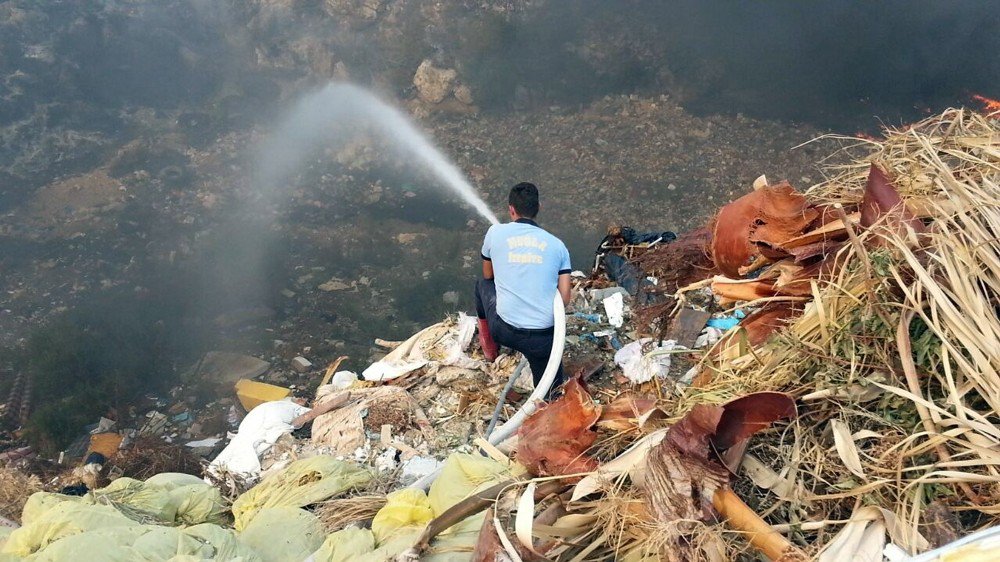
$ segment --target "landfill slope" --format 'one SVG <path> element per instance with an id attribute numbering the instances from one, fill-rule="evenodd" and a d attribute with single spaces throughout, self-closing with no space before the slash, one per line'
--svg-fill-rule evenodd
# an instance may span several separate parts
<path id="1" fill-rule="evenodd" d="M 993 355 L 1000 342 L 1000 325 L 995 304 L 1000 285 L 998 248 L 989 242 L 1000 220 L 1000 131 L 997 119 L 968 110 L 950 110 L 901 130 L 887 130 L 882 139 L 850 142 L 841 156 L 851 163 L 808 191 L 760 176 L 703 228 L 679 233 L 642 233 L 615 227 L 602 242 L 595 270 L 574 275 L 573 299 L 567 309 L 566 366 L 572 377 L 558 396 L 529 415 L 511 440 L 492 446 L 484 437 L 495 404 L 510 377 L 521 374 L 499 410 L 501 424 L 520 408 L 531 384 L 510 354 L 488 363 L 473 340 L 474 321 L 461 314 L 421 330 L 403 342 L 379 341 L 388 352 L 358 375 L 332 363 L 305 406 L 287 400 L 263 401 L 239 395 L 249 413 L 225 447 L 251 455 L 249 464 L 223 452 L 201 478 L 166 474 L 83 488 L 83 496 L 35 492 L 2 536 L 2 552 L 13 559 L 64 559 L 67 552 L 105 548 L 126 558 L 142 544 L 151 560 L 188 556 L 275 560 L 488 560 L 500 552 L 514 558 L 666 560 L 879 558 L 960 560 L 998 554 L 987 533 L 972 533 L 994 525 L 995 475 L 992 387 L 999 381 Z M 64 477 L 105 476 L 102 465 Z"/>

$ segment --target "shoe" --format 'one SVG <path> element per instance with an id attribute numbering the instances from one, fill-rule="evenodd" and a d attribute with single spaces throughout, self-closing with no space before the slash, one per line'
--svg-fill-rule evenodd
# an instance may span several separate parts
<path id="1" fill-rule="evenodd" d="M 488 323 L 486 319 L 478 319 L 478 327 L 479 341 L 484 354 L 486 358 L 489 362 L 493 362 L 497 358 L 499 350 L 498 346 L 494 341 L 490 333 Z"/>

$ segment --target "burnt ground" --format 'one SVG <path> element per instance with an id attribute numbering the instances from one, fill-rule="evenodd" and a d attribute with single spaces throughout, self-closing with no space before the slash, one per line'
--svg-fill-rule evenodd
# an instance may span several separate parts
<path id="1" fill-rule="evenodd" d="M 259 208 L 245 204 L 261 196 L 252 188 L 255 150 L 267 132 L 262 128 L 225 133 L 197 148 L 191 145 L 174 116 L 146 117 L 148 131 L 87 173 L 60 178 L 0 218 L 3 275 L 0 279 L 0 341 L 7 350 L 17 349 L 33 331 L 82 305 L 129 310 L 175 336 L 157 373 L 184 371 L 204 351 L 216 349 L 246 353 L 272 362 L 271 382 L 312 386 L 319 375 L 294 373 L 289 361 L 301 353 L 320 368 L 340 355 L 350 356 L 343 367 L 359 372 L 384 351 L 372 345 L 374 338 L 402 339 L 455 310 L 472 311 L 471 286 L 479 272 L 479 245 L 487 224 L 417 171 L 383 155 L 377 144 L 355 144 L 336 153 L 321 153 L 306 162 L 269 203 Z M 820 179 L 816 144 L 792 150 L 821 133 L 811 127 L 732 116 L 695 117 L 667 99 L 619 96 L 576 107 L 556 107 L 502 114 L 437 115 L 420 123 L 472 181 L 491 207 L 501 215 L 510 184 L 527 179 L 542 190 L 541 224 L 565 240 L 577 269 L 590 270 L 593 250 L 610 224 L 627 224 L 640 229 L 685 231 L 706 223 L 718 206 L 745 191 L 760 173 L 804 188 Z"/>

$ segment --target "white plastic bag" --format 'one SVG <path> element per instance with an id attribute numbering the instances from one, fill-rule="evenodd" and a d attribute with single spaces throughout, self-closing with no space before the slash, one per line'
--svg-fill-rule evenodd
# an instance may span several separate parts
<path id="1" fill-rule="evenodd" d="M 637 341 L 629 343 L 616 352 L 614 359 L 615 363 L 622 367 L 624 376 L 634 383 L 643 383 L 653 379 L 653 377 L 666 377 L 669 372 L 671 361 L 670 353 L 664 353 L 679 347 L 674 340 L 667 340 L 659 343 L 650 350 L 644 352 L 644 348 L 654 340 L 650 338 L 644 338 Z"/>
<path id="2" fill-rule="evenodd" d="M 250 411 L 240 424 L 238 431 L 227 446 L 210 464 L 208 469 L 212 474 L 217 474 L 224 469 L 230 472 L 239 474 L 244 477 L 257 477 L 261 472 L 260 456 L 265 452 L 283 435 L 294 431 L 291 422 L 300 415 L 307 413 L 310 409 L 290 401 L 274 401 L 263 403 Z"/>

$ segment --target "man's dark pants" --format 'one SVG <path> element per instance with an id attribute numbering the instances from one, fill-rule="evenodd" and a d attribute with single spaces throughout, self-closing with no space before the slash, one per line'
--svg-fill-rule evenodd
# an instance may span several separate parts
<path id="1" fill-rule="evenodd" d="M 496 312 L 496 289 L 494 279 L 480 279 L 476 285 L 476 302 L 478 318 L 487 320 L 491 334 L 495 342 L 520 352 L 524 355 L 530 366 L 534 382 L 537 386 L 546 367 L 553 344 L 553 328 L 532 330 L 517 328 L 504 321 Z M 552 388 L 557 389 L 563 382 L 563 369 L 561 361 Z"/>

